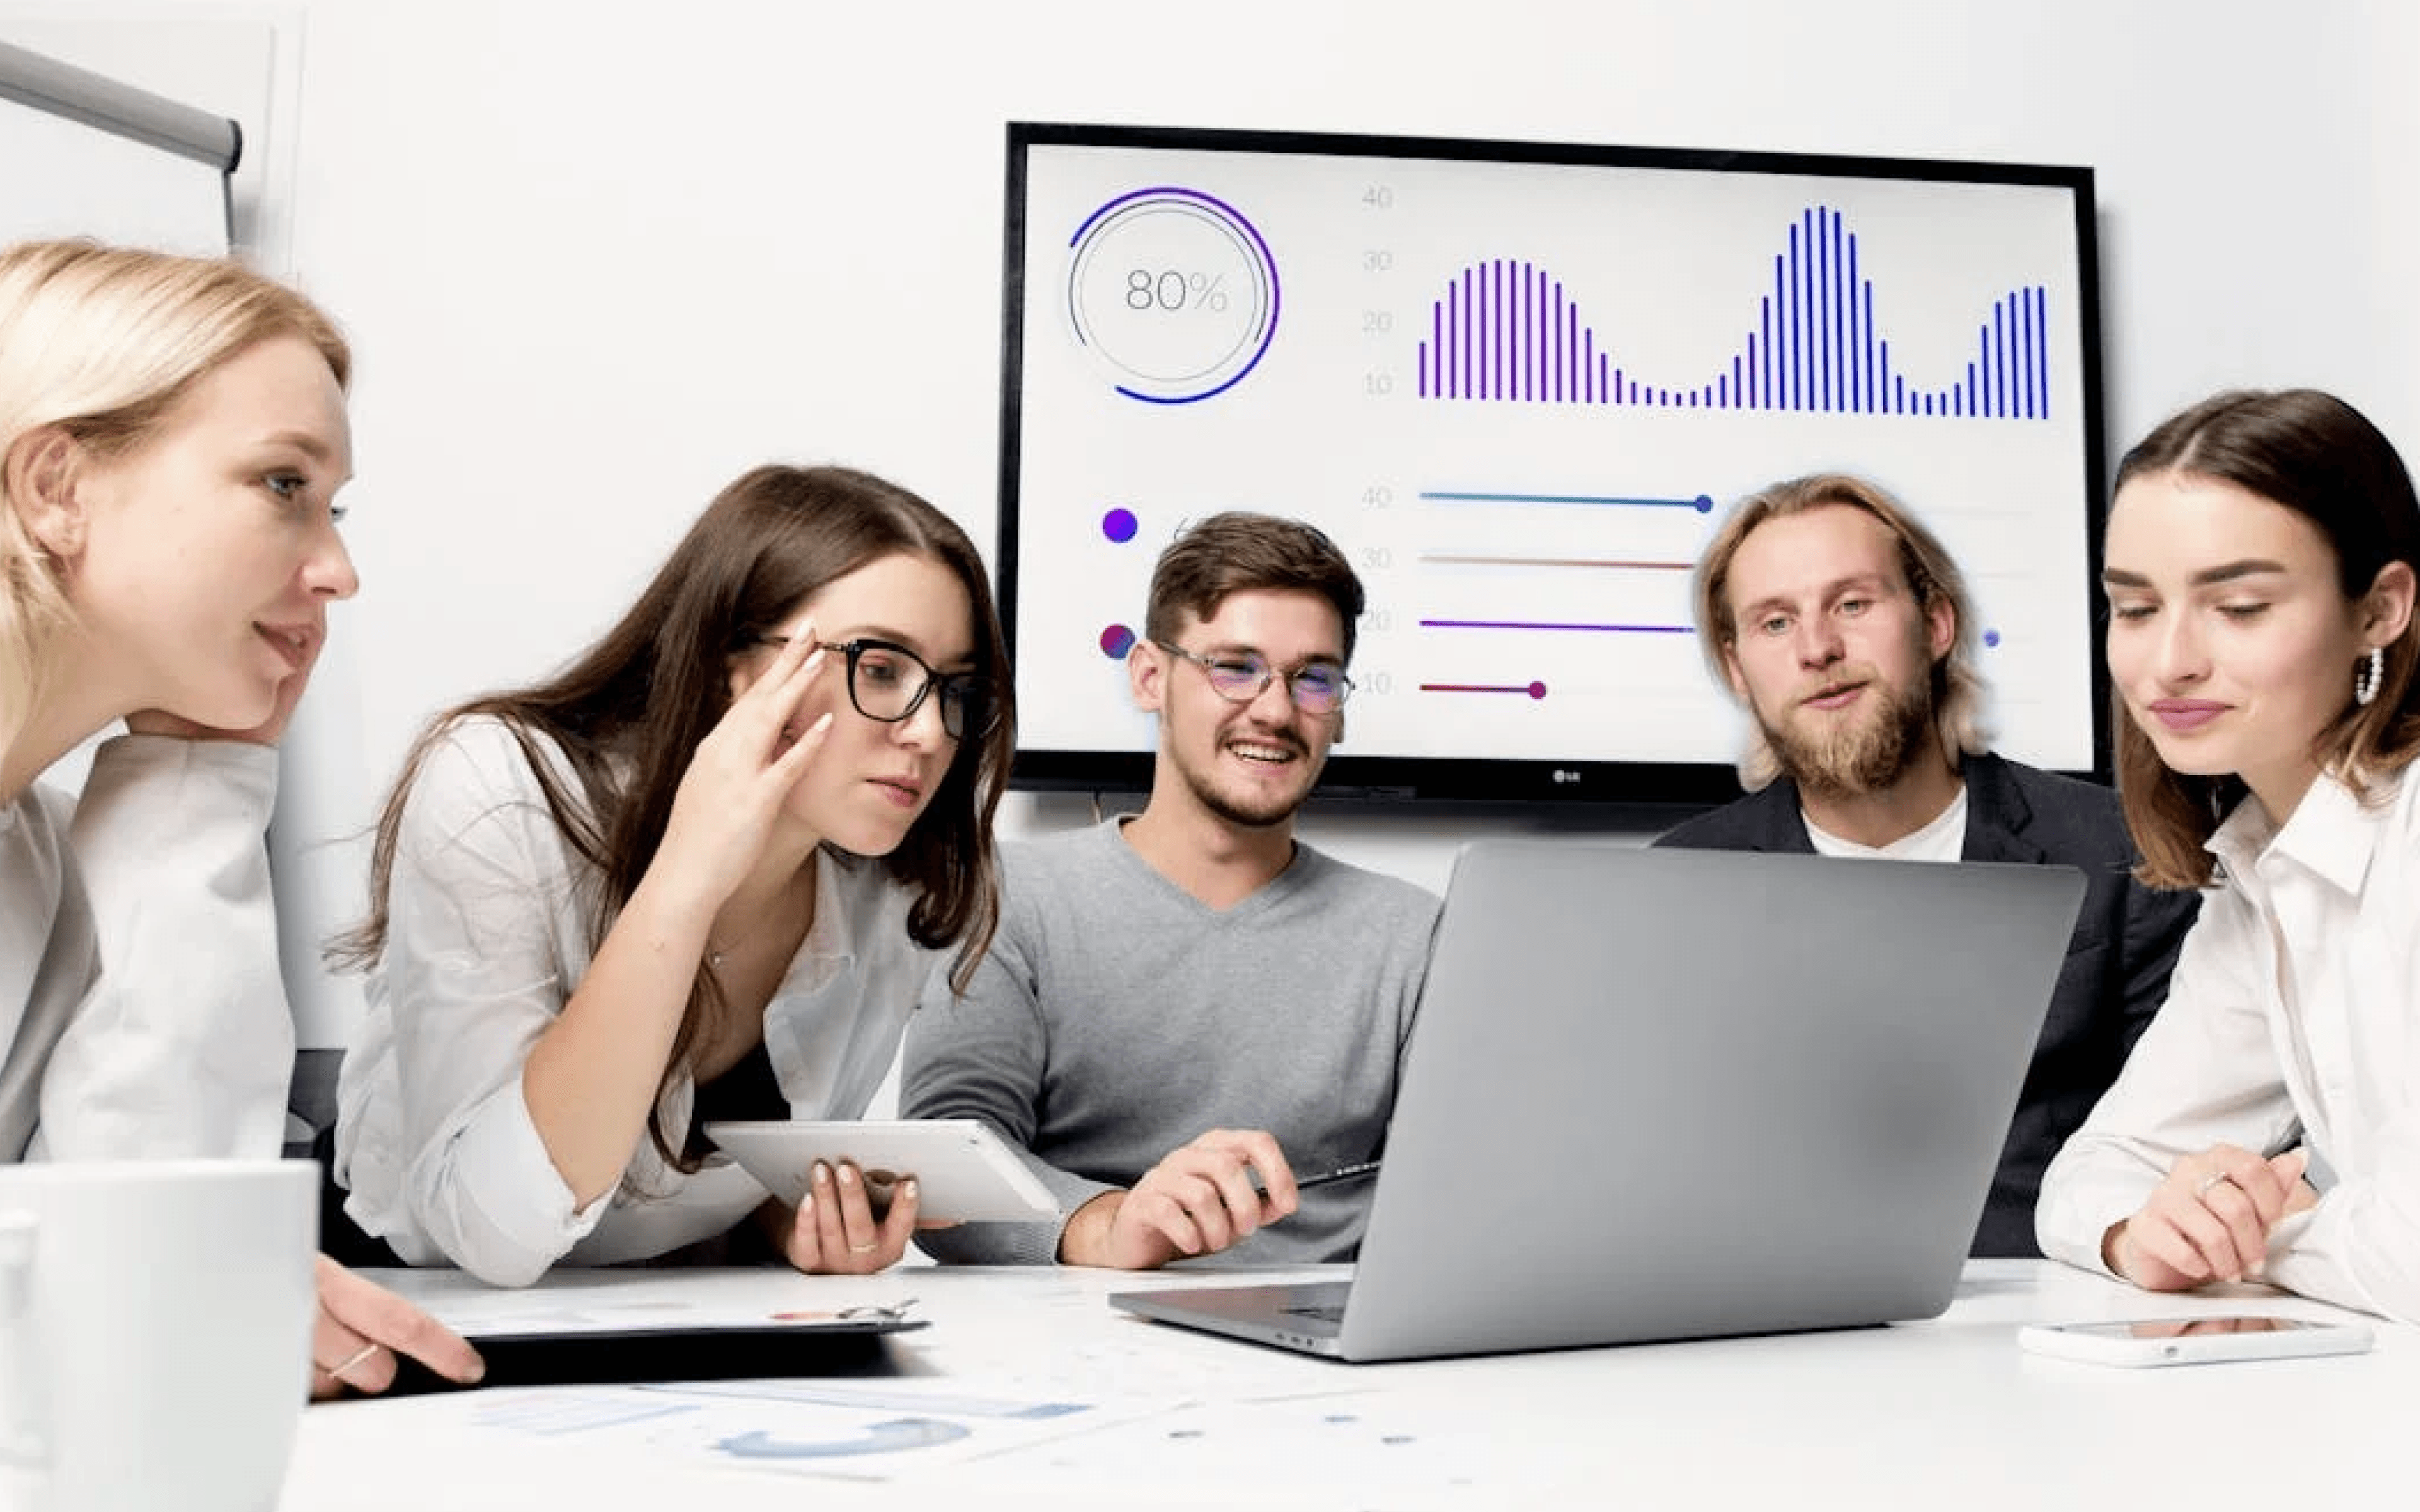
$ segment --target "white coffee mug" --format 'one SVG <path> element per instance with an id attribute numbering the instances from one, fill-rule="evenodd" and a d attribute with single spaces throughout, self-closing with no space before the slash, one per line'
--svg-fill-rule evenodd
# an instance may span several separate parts
<path id="1" fill-rule="evenodd" d="M 271 1512 L 278 1501 L 309 1383 L 318 1177 L 312 1162 L 262 1160 L 43 1164 L 0 1166 L 0 1505 L 28 1512 Z"/>

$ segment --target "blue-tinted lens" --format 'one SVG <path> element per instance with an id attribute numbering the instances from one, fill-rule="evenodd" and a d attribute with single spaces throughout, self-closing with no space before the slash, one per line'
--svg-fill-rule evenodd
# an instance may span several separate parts
<path id="1" fill-rule="evenodd" d="M 1313 664 L 1301 669 L 1293 675 L 1291 685 L 1295 700 L 1302 707 L 1315 711 L 1332 708 L 1342 701 L 1347 685 L 1345 674 L 1340 667 L 1324 664 Z"/>
<path id="2" fill-rule="evenodd" d="M 1224 696 L 1239 700 L 1248 700 L 1258 695 L 1266 685 L 1270 674 L 1266 664 L 1256 656 L 1218 659 L 1205 664 L 1205 671 L 1215 689 Z"/>

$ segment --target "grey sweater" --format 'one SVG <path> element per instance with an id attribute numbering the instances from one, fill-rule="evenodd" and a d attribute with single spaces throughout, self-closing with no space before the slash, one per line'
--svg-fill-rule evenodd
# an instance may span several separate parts
<path id="1" fill-rule="evenodd" d="M 1286 872 L 1224 913 L 1209 908 L 1154 870 L 1122 839 L 1116 820 L 1089 829 L 1001 846 L 1004 894 L 1001 925 L 965 998 L 955 998 L 939 973 L 907 1031 L 900 1108 L 908 1119 L 981 1119 L 1022 1151 L 1061 1202 L 1063 1218 L 1103 1191 L 1130 1186 L 1169 1152 L 1213 1128 L 1268 1130 L 1299 1175 L 1374 1157 L 1383 1144 L 1438 904 L 1412 885 L 1350 866 L 1299 844 Z M 1353 1180 L 1304 1193 L 1299 1211 L 1219 1256 L 1232 1264 L 1280 1264 L 1352 1258 L 1366 1217 L 1370 1182 Z M 1061 1223 L 970 1225 L 919 1235 L 920 1245 L 942 1261 L 1049 1263 L 1055 1257 Z"/>

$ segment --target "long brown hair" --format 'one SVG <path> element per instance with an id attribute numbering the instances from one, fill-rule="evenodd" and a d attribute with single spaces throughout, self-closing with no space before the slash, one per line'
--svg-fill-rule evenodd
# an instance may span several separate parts
<path id="1" fill-rule="evenodd" d="M 950 983 L 963 993 L 997 926 L 999 903 L 990 829 L 1014 749 L 1014 706 L 1004 642 L 983 563 L 964 531 L 923 499 L 869 474 L 843 468 L 763 466 L 737 479 L 711 502 L 619 623 L 563 671 L 534 687 L 488 694 L 439 716 L 413 744 L 378 825 L 372 858 L 369 918 L 331 944 L 330 960 L 341 968 L 365 969 L 380 958 L 388 939 L 390 888 L 406 800 L 427 757 L 456 719 L 483 715 L 500 719 L 519 742 L 556 824 L 573 851 L 593 868 L 591 947 L 597 947 L 653 862 L 691 756 L 729 708 L 729 658 L 755 644 L 825 585 L 879 559 L 904 553 L 934 560 L 959 578 L 972 608 L 977 670 L 994 683 L 999 717 L 990 730 L 962 742 L 926 810 L 897 849 L 876 862 L 917 895 L 908 916 L 908 935 L 924 948 L 958 947 Z M 723 999 L 712 967 L 704 966 L 692 988 L 648 1122 L 651 1140 L 669 1165 L 691 1170 L 661 1125 L 661 1101 Z M 581 789 L 570 793 L 538 743 L 541 736 L 562 749 Z"/>
<path id="2" fill-rule="evenodd" d="M 2340 588 L 2349 604 L 2367 595 L 2381 570 L 2394 561 L 2420 566 L 2420 500 L 2403 462 L 2387 438 L 2351 405 L 2320 391 L 2223 392 L 2164 421 L 2124 456 L 2112 496 L 2134 478 L 2170 471 L 2219 480 L 2301 515 L 2319 532 L 2335 555 Z M 2247 790 L 2237 775 L 2192 776 L 2169 769 L 2126 707 L 2122 689 L 2113 689 L 2117 779 L 2127 823 L 2144 860 L 2136 872 L 2148 885 L 2171 888 L 2206 887 L 2213 877 L 2213 858 L 2204 845 Z M 2320 767 L 2360 789 L 2399 771 L 2420 753 L 2420 709 L 2414 709 L 2413 679 L 2420 616 L 2385 651 L 2378 695 L 2365 706 L 2352 699 L 2353 668 L 2345 668 L 2343 709 L 2315 737 L 2312 755 Z"/>

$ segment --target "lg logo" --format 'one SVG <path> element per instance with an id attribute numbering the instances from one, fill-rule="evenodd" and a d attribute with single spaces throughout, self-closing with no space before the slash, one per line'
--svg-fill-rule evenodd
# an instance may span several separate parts
<path id="1" fill-rule="evenodd" d="M 1579 783 L 1582 779 L 1582 774 L 1577 771 L 1563 769 L 1553 769 L 1552 774 L 1552 781 L 1558 785 Z"/>

